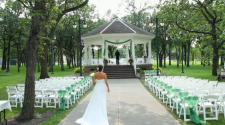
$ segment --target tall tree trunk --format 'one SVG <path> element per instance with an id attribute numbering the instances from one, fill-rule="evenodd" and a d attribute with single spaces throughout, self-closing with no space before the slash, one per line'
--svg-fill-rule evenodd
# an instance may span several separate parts
<path id="1" fill-rule="evenodd" d="M 37 58 L 38 68 L 38 72 L 41 72 L 40 67 L 40 59 L 38 55 L 37 54 Z"/>
<path id="2" fill-rule="evenodd" d="M 77 48 L 77 67 L 79 67 L 79 48 Z M 79 46 L 79 43 L 77 41 L 77 46 Z"/>
<path id="3" fill-rule="evenodd" d="M 164 67 L 162 66 L 163 58 L 163 53 L 159 53 L 159 67 Z"/>
<path id="4" fill-rule="evenodd" d="M 11 40 L 11 36 L 9 37 L 8 46 L 8 51 L 7 64 L 7 73 L 9 71 L 10 63 L 10 50 L 11 44 L 10 46 Z"/>
<path id="5" fill-rule="evenodd" d="M 187 56 L 186 43 L 185 43 L 183 47 L 184 51 L 184 58 L 183 58 L 186 66 L 187 64 Z"/>
<path id="6" fill-rule="evenodd" d="M 62 43 L 60 46 L 60 61 L 61 67 L 61 71 L 65 71 L 64 67 L 63 54 L 62 47 Z"/>
<path id="7" fill-rule="evenodd" d="M 194 52 L 193 51 L 192 58 L 192 65 L 194 65 L 195 60 L 194 56 Z"/>
<path id="8" fill-rule="evenodd" d="M 47 69 L 47 63 L 48 51 L 48 47 L 46 43 L 45 45 L 43 45 L 44 50 L 41 60 L 41 73 L 39 79 L 42 79 L 49 78 L 48 72 Z"/>
<path id="9" fill-rule="evenodd" d="M 205 62 L 203 58 L 204 58 L 204 51 L 202 49 L 201 54 L 201 59 L 202 57 L 201 61 L 201 65 L 205 66 L 203 65 L 205 65 L 204 62 Z"/>
<path id="10" fill-rule="evenodd" d="M 188 42 L 188 46 L 187 55 L 187 67 L 190 67 L 190 52 L 191 46 L 191 42 Z"/>
<path id="11" fill-rule="evenodd" d="M 164 50 L 164 55 L 163 53 L 164 57 L 164 68 L 166 68 L 166 50 Z"/>
<path id="12" fill-rule="evenodd" d="M 213 66 L 212 70 L 212 74 L 213 76 L 217 76 L 217 71 L 218 65 L 219 59 L 218 61 L 219 58 L 218 49 L 216 45 L 215 44 L 217 43 L 213 43 L 213 54 L 214 52 L 213 57 L 213 63 L 212 68 Z"/>
<path id="13" fill-rule="evenodd" d="M 20 64 L 19 66 L 20 62 L 20 52 L 19 51 L 20 41 L 17 45 L 17 60 L 18 68 L 18 72 L 20 72 Z"/>
<path id="14" fill-rule="evenodd" d="M 2 65 L 2 70 L 5 70 L 6 68 L 6 56 L 5 55 L 7 50 L 5 46 L 7 45 L 5 45 L 6 43 L 4 37 L 3 39 L 3 52 Z"/>
<path id="15" fill-rule="evenodd" d="M 180 59 L 180 52 L 177 52 L 180 50 L 176 49 L 176 55 L 177 63 L 177 67 L 179 67 Z"/>
<path id="16" fill-rule="evenodd" d="M 169 65 L 171 65 L 171 45 L 169 45 L 169 54 L 168 52 L 169 60 Z"/>
<path id="17" fill-rule="evenodd" d="M 30 35 L 27 43 L 26 44 L 26 71 L 25 86 L 24 101 L 21 113 L 20 114 L 17 118 L 16 120 L 19 121 L 24 121 L 33 119 L 34 115 L 34 110 L 35 92 L 35 73 L 37 58 L 36 58 L 38 47 L 38 37 L 40 30 L 40 25 L 42 17 L 41 15 L 39 16 L 36 14 L 32 14 L 31 22 L 31 26 Z M 34 10 L 32 11 L 36 12 L 42 10 L 42 11 L 45 10 L 45 0 L 41 0 L 39 1 L 35 1 Z"/>

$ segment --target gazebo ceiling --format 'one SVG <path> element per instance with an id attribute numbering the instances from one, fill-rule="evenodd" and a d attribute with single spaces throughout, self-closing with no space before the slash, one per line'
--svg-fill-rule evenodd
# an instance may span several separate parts
<path id="1" fill-rule="evenodd" d="M 128 23 L 124 22 L 118 18 L 116 18 L 111 21 L 91 31 L 83 35 L 82 34 L 82 38 L 83 38 L 96 35 L 105 34 L 105 35 L 112 34 L 137 34 L 150 36 L 154 36 L 154 35 L 150 33 Z"/>

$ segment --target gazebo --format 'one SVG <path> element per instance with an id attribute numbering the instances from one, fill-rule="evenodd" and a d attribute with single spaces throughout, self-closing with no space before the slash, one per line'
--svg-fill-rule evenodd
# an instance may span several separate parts
<path id="1" fill-rule="evenodd" d="M 154 37 L 154 35 L 137 27 L 125 22 L 118 18 L 115 18 L 109 22 L 85 34 L 81 37 L 85 45 L 84 48 L 84 56 L 83 65 L 85 65 L 85 71 L 87 71 L 93 68 L 96 68 L 96 65 L 103 65 L 103 59 L 107 59 L 110 60 L 108 57 L 108 45 L 125 45 L 126 51 L 126 56 L 124 59 L 127 63 L 129 58 L 131 58 L 134 60 L 133 64 L 135 70 L 137 68 L 135 67 L 143 68 L 152 67 L 152 63 L 153 63 L 152 59 L 151 48 L 151 41 Z M 145 63 L 143 59 L 137 59 L 135 55 L 135 45 L 137 45 L 138 44 L 143 44 L 144 47 L 143 51 L 146 51 L 146 47 L 148 44 L 148 55 Z M 102 50 L 102 56 L 99 62 L 95 62 L 92 56 L 92 52 L 93 46 L 101 46 Z"/>

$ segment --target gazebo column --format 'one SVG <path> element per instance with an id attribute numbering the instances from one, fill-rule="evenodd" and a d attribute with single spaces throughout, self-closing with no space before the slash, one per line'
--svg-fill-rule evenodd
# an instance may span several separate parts
<path id="1" fill-rule="evenodd" d="M 129 57 L 129 46 L 127 44 L 126 49 L 126 59 L 128 63 Z"/>
<path id="2" fill-rule="evenodd" d="M 134 63 L 135 75 L 136 73 L 136 66 L 135 53 L 135 46 L 134 42 L 135 44 L 135 39 L 132 39 L 132 56 Z"/>
<path id="3" fill-rule="evenodd" d="M 148 44 L 148 56 L 147 63 L 151 64 L 152 63 L 151 60 L 152 59 L 151 56 L 152 58 L 151 49 L 151 41 L 149 41 Z"/>
<path id="4" fill-rule="evenodd" d="M 143 51 L 147 52 L 146 51 L 146 43 L 143 43 L 144 47 Z"/>
<path id="5" fill-rule="evenodd" d="M 103 41 L 102 44 L 102 61 L 99 61 L 99 65 L 100 64 L 104 65 L 103 61 L 105 57 L 104 52 L 105 48 L 104 44 L 104 40 L 101 41 Z"/>
<path id="6" fill-rule="evenodd" d="M 86 64 L 91 65 L 92 60 L 91 56 L 92 57 L 91 53 L 92 51 L 91 45 L 89 45 L 88 50 L 88 63 Z"/>
<path id="7" fill-rule="evenodd" d="M 87 57 L 88 51 L 87 50 L 87 46 L 88 45 L 84 46 L 84 65 L 87 65 Z"/>
<path id="8" fill-rule="evenodd" d="M 106 43 L 105 50 L 105 58 L 108 59 L 108 45 Z"/>

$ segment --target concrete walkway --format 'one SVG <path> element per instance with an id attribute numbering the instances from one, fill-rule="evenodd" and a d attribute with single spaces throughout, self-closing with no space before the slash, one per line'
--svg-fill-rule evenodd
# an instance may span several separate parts
<path id="1" fill-rule="evenodd" d="M 138 79 L 109 79 L 108 81 L 110 85 L 110 91 L 111 91 L 107 96 L 107 105 L 109 125 L 179 125 L 179 123 L 155 98 L 151 96 L 151 95 L 143 86 Z M 82 117 L 91 97 L 91 92 L 86 98 L 81 101 L 79 105 L 70 112 L 59 124 L 60 125 L 76 125 L 75 120 Z"/>

